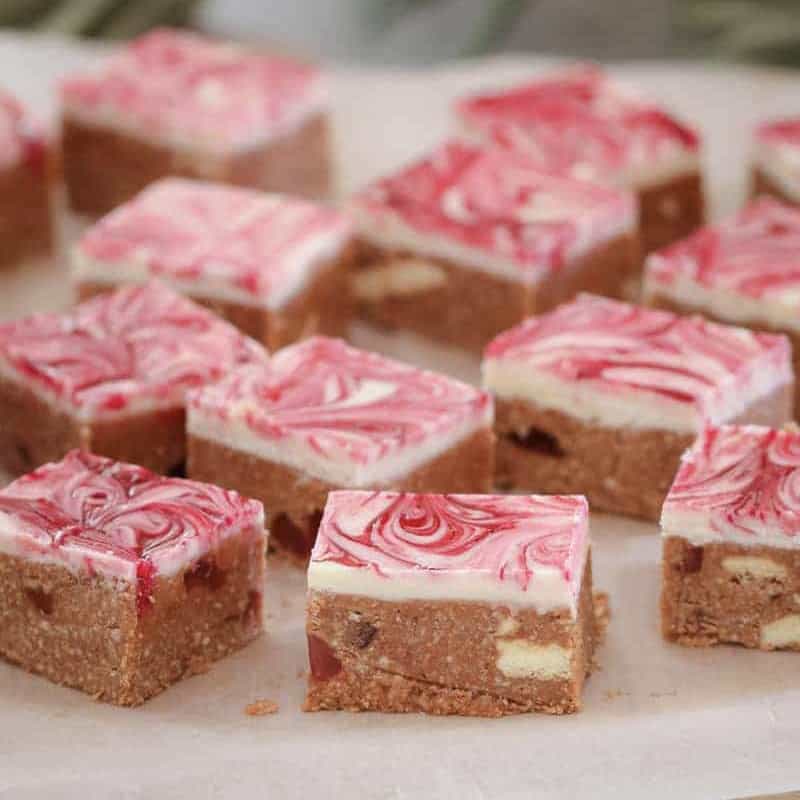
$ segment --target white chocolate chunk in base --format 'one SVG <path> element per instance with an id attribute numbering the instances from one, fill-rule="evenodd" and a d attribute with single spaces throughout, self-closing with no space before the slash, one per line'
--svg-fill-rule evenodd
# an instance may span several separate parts
<path id="1" fill-rule="evenodd" d="M 791 646 L 800 646 L 800 614 L 789 614 L 761 628 L 761 642 L 762 646 L 772 648 L 779 648 Z"/>
<path id="2" fill-rule="evenodd" d="M 539 644 L 531 640 L 518 638 L 520 639 L 497 640 L 498 659 L 496 663 L 499 671 L 508 678 L 539 678 L 544 679 L 565 678 L 571 676 L 571 650 L 556 644 Z"/>
<path id="3" fill-rule="evenodd" d="M 723 559 L 722 567 L 729 572 L 742 577 L 752 577 L 758 579 L 784 579 L 787 575 L 787 569 L 781 564 L 769 558 L 750 556 L 730 556 Z"/>
<path id="4" fill-rule="evenodd" d="M 516 633 L 519 628 L 519 622 L 513 615 L 508 617 L 504 617 L 499 623 L 495 635 L 499 637 L 504 637 L 511 636 Z"/>
<path id="5" fill-rule="evenodd" d="M 417 258 L 398 258 L 377 267 L 359 272 L 352 278 L 352 289 L 358 299 L 375 303 L 388 296 L 404 296 L 439 288 L 447 283 L 447 276 L 444 270 L 430 261 Z"/>

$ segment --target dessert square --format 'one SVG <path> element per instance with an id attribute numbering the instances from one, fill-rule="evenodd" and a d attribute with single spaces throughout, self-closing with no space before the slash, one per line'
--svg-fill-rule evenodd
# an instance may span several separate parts
<path id="1" fill-rule="evenodd" d="M 151 185 L 131 201 L 114 210 L 87 231 L 72 251 L 73 280 L 84 298 L 123 284 L 142 283 L 154 276 L 215 311 L 273 350 L 313 333 L 344 334 L 349 318 L 348 266 L 352 254 L 351 227 L 344 216 L 333 210 L 294 198 L 187 179 L 165 178 Z"/>
<path id="2" fill-rule="evenodd" d="M 390 492 L 341 491 L 330 494 L 308 571 L 307 631 L 310 667 L 306 711 L 335 709 L 493 716 L 533 711 L 561 714 L 580 710 L 583 682 L 591 669 L 595 638 L 587 505 L 584 497 L 414 494 Z"/>
<path id="3" fill-rule="evenodd" d="M 508 150 L 478 148 L 449 141 L 428 157 L 370 186 L 354 198 L 350 208 L 362 246 L 354 271 L 353 288 L 358 310 L 369 321 L 385 327 L 408 329 L 440 343 L 478 353 L 492 337 L 533 313 L 547 310 L 583 290 L 620 297 L 639 264 L 634 197 L 624 192 L 542 172 L 524 155 Z"/>
<path id="4" fill-rule="evenodd" d="M 707 424 L 754 423 L 779 426 L 792 419 L 794 384 L 789 342 L 784 336 L 755 333 L 747 329 L 711 323 L 698 316 L 683 317 L 664 311 L 642 308 L 595 296 L 583 295 L 550 313 L 529 320 L 496 338 L 487 348 L 482 367 L 485 387 L 494 393 L 496 404 L 496 484 L 503 488 L 537 492 L 586 494 L 593 510 L 608 511 L 656 521 L 684 451 Z"/>
<path id="5" fill-rule="evenodd" d="M 645 253 L 684 237 L 704 221 L 703 183 L 700 165 L 700 137 L 697 131 L 680 120 L 658 104 L 610 78 L 598 66 L 580 65 L 507 89 L 465 97 L 454 109 L 461 133 L 470 140 L 497 144 L 521 150 L 546 169 L 627 188 L 636 193 L 640 209 L 640 234 Z"/>
<path id="6" fill-rule="evenodd" d="M 59 463 L 47 464 L 0 490 L 0 656 L 54 682 L 82 690 L 96 698 L 120 705 L 138 705 L 189 674 L 205 671 L 211 663 L 244 646 L 261 632 L 265 539 L 263 511 L 260 503 L 214 486 L 155 475 L 144 468 L 73 450 Z"/>
<path id="7" fill-rule="evenodd" d="M 185 397 L 188 390 L 219 379 L 235 366 L 266 359 L 266 352 L 256 343 L 208 311 L 155 281 L 141 286 L 129 287 L 86 301 L 65 314 L 38 314 L 0 325 L 0 466 L 19 475 L 44 463 L 57 460 L 76 447 L 166 473 L 181 466 L 185 458 Z"/>
<path id="8" fill-rule="evenodd" d="M 796 427 L 780 430 L 757 426 L 724 426 L 706 429 L 685 456 L 664 505 L 661 522 L 663 540 L 662 627 L 664 638 L 684 645 L 699 646 L 733 643 L 764 650 L 800 650 L 800 511 L 796 487 L 800 478 L 800 433 Z"/>
<path id="9" fill-rule="evenodd" d="M 29 259 L 50 255 L 54 245 L 54 228 L 51 209 L 51 189 L 55 167 L 53 155 L 43 128 L 14 97 L 0 89 L 0 268 L 14 265 Z"/>
<path id="10" fill-rule="evenodd" d="M 646 263 L 644 283 L 644 300 L 648 305 L 684 313 L 699 312 L 712 320 L 743 325 L 756 330 L 784 333 L 791 341 L 795 375 L 800 369 L 800 209 L 786 205 L 768 197 L 761 197 L 734 216 L 717 224 L 702 229 L 683 241 L 650 255 Z M 800 396 L 795 401 L 795 417 L 800 413 Z"/>
<path id="11" fill-rule="evenodd" d="M 271 546 L 304 563 L 312 548 L 327 495 L 332 489 L 389 488 L 411 491 L 488 492 L 492 483 L 494 439 L 492 431 L 493 405 L 489 394 L 447 377 L 348 346 L 340 340 L 316 336 L 275 353 L 267 364 L 252 365 L 233 371 L 222 381 L 190 395 L 187 418 L 189 476 L 232 488 L 262 501 L 267 509 Z"/>
<path id="12" fill-rule="evenodd" d="M 751 189 L 753 195 L 769 195 L 790 204 L 800 205 L 800 118 L 786 118 L 762 123 L 754 132 L 751 162 Z"/>
<path id="13" fill-rule="evenodd" d="M 319 71 L 313 66 L 230 43 L 214 41 L 192 33 L 162 28 L 135 39 L 93 71 L 72 75 L 61 83 L 62 139 L 65 178 L 70 206 L 77 212 L 93 216 L 102 214 L 128 200 L 151 182 L 168 174 L 202 178 L 272 191 L 315 197 L 326 196 L 329 186 L 327 102 Z"/>

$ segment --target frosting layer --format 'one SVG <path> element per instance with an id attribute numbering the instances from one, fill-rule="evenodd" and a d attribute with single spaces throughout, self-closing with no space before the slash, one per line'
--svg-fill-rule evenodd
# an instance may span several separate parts
<path id="1" fill-rule="evenodd" d="M 274 309 L 282 307 L 304 288 L 317 269 L 338 255 L 350 237 L 350 225 L 344 216 L 328 208 L 281 195 L 272 195 L 210 183 L 169 177 L 155 183 L 130 202 L 113 211 L 89 229 L 72 252 L 73 273 L 76 280 L 95 283 L 141 282 L 155 276 L 193 295 Z"/>
<path id="2" fill-rule="evenodd" d="M 187 425 L 189 433 L 219 442 L 265 459 L 281 463 L 333 484 L 347 487 L 376 486 L 402 476 L 480 429 L 492 425 L 494 404 L 488 394 L 456 380 L 347 346 L 342 340 L 315 337 L 277 352 L 267 364 L 237 369 L 223 380 L 189 396 Z"/>
<path id="3" fill-rule="evenodd" d="M 314 67 L 274 55 L 267 55 L 230 43 L 216 42 L 191 33 L 160 29 L 137 38 L 114 55 L 96 71 L 69 77 L 61 84 L 61 99 L 66 113 L 90 123 L 124 129 L 149 140 L 191 150 L 215 153 L 251 147 L 287 132 L 324 106 L 319 73 Z"/>
<path id="4" fill-rule="evenodd" d="M 684 317 L 585 294 L 549 313 L 533 318 L 498 336 L 486 349 L 483 365 L 484 385 L 500 397 L 524 399 L 542 408 L 556 409 L 577 418 L 612 427 L 625 427 L 695 432 L 708 423 L 718 424 L 735 418 L 751 404 L 793 380 L 788 338 L 757 333 L 741 328 L 713 324 L 699 317 Z"/>
<path id="5" fill-rule="evenodd" d="M 442 258 L 467 267 L 525 283 L 536 283 L 596 246 L 635 229 L 636 213 L 634 198 L 627 193 L 543 172 L 525 155 L 502 149 L 481 149 L 453 141 L 443 145 L 426 158 L 389 177 L 375 183 L 354 198 L 350 210 L 363 237 L 382 247 Z"/>
<path id="6" fill-rule="evenodd" d="M 663 508 L 661 523 L 663 536 L 681 536 L 697 544 L 718 542 L 791 548 L 800 546 L 800 432 L 795 429 L 778 430 L 757 426 L 724 426 L 705 430 L 685 455 Z"/>
<path id="7" fill-rule="evenodd" d="M 44 170 L 46 151 L 45 133 L 39 124 L 12 95 L 0 90 L 0 169 L 12 168 L 21 162 Z"/>
<path id="8" fill-rule="evenodd" d="M 752 203 L 735 216 L 719 224 L 702 229 L 688 238 L 650 256 L 646 261 L 645 296 L 662 295 L 683 305 L 709 311 L 717 317 L 735 322 L 757 322 L 800 330 L 800 210 L 765 197 Z"/>
<path id="9" fill-rule="evenodd" d="M 543 612 L 566 607 L 575 615 L 589 542 L 587 501 L 579 496 L 490 495 L 455 495 L 341 491 L 330 493 L 308 570 L 308 585 L 311 590 L 370 596 L 388 600 L 447 599 L 525 605 Z"/>
<path id="10" fill-rule="evenodd" d="M 580 65 L 507 90 L 464 98 L 456 107 L 457 116 L 468 136 L 521 150 L 543 168 L 586 179 L 601 180 L 640 187 L 698 170 L 699 134 L 662 108 L 613 81 L 598 66 Z"/>
<path id="11" fill-rule="evenodd" d="M 753 146 L 753 164 L 760 170 L 789 197 L 794 200 L 800 200 L 800 118 L 787 118 L 763 123 L 755 130 Z"/>
<path id="12" fill-rule="evenodd" d="M 73 450 L 60 462 L 46 465 L 0 489 L 0 552 L 32 560 L 62 565 L 71 571 L 99 575 L 138 585 L 140 608 L 150 602 L 149 594 L 156 576 L 174 576 L 229 537 L 253 528 L 254 535 L 263 535 L 264 515 L 261 503 L 212 485 L 155 475 L 144 468 Z"/>
<path id="13" fill-rule="evenodd" d="M 236 365 L 265 360 L 265 350 L 219 318 L 156 281 L 102 295 L 80 304 L 65 314 L 39 314 L 0 325 L 0 374 L 32 389 L 48 401 L 81 419 L 86 420 L 182 406 L 188 389 L 219 379 Z"/>

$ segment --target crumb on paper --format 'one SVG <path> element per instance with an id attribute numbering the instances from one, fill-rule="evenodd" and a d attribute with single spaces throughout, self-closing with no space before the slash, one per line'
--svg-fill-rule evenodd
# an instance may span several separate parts
<path id="1" fill-rule="evenodd" d="M 296 677 L 297 679 L 301 679 L 305 678 L 307 673 L 305 668 L 299 668 L 296 672 Z"/>
<path id="2" fill-rule="evenodd" d="M 624 691 L 620 689 L 613 689 L 611 690 L 606 690 L 604 693 L 604 698 L 608 701 L 610 701 L 621 697 L 628 696 L 629 693 Z"/>
<path id="3" fill-rule="evenodd" d="M 677 696 L 677 690 L 673 688 L 673 690 L 661 692 L 653 692 L 649 693 L 649 697 L 654 698 L 673 697 Z"/>
<path id="4" fill-rule="evenodd" d="M 245 714 L 249 716 L 263 716 L 276 713 L 279 709 L 278 703 L 269 699 L 259 699 L 245 706 Z"/>

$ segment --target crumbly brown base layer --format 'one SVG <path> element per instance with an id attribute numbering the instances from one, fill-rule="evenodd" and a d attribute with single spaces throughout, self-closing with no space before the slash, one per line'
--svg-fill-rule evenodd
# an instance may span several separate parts
<path id="1" fill-rule="evenodd" d="M 305 711 L 342 709 L 352 711 L 417 712 L 493 717 L 532 711 L 558 714 L 579 711 L 584 680 L 591 670 L 595 641 L 595 620 L 592 602 L 591 567 L 588 563 L 584 577 L 577 619 L 573 620 L 565 609 L 541 615 L 530 609 L 517 610 L 481 603 L 437 601 L 390 602 L 364 597 L 310 591 L 307 612 L 310 671 Z M 570 651 L 569 675 L 548 677 L 507 675 L 502 671 L 502 645 L 518 646 L 559 646 Z"/>
<path id="2" fill-rule="evenodd" d="M 270 535 L 270 548 L 282 551 L 302 564 L 306 562 L 313 546 L 322 512 L 329 492 L 341 488 L 309 476 L 294 469 L 190 434 L 188 439 L 187 474 L 190 478 L 216 484 L 261 501 L 265 507 Z M 491 430 L 483 428 L 460 443 L 385 488 L 418 492 L 482 493 L 491 490 L 494 461 L 494 436 Z"/>
<path id="3" fill-rule="evenodd" d="M 478 353 L 496 335 L 518 323 L 531 314 L 546 311 L 584 291 L 618 298 L 623 297 L 626 284 L 638 271 L 640 263 L 638 240 L 631 235 L 619 237 L 593 250 L 537 286 L 528 286 L 427 256 L 421 259 L 439 270 L 444 279 L 441 285 L 412 293 L 388 294 L 379 300 L 369 301 L 358 297 L 357 284 L 360 275 L 386 267 L 399 259 L 420 259 L 418 255 L 405 251 L 390 251 L 362 242 L 353 272 L 357 311 L 366 320 L 379 326 L 411 330 L 435 341 Z"/>
<path id="4" fill-rule="evenodd" d="M 497 398 L 495 428 L 497 436 L 496 459 L 496 485 L 503 489 L 549 493 L 577 493 L 586 495 L 593 510 L 617 513 L 653 521 L 659 520 L 662 505 L 678 467 L 681 455 L 692 443 L 694 436 L 662 430 L 646 430 L 611 428 L 590 424 L 559 411 L 540 408 L 526 401 Z M 755 404 L 732 422 L 762 424 L 780 427 L 792 418 L 793 386 L 786 386 Z"/>
<path id="5" fill-rule="evenodd" d="M 337 259 L 322 266 L 310 285 L 281 309 L 270 311 L 262 308 L 189 294 L 192 299 L 232 323 L 247 335 L 263 343 L 268 350 L 274 351 L 301 339 L 318 334 L 332 336 L 341 336 L 346 333 L 352 310 L 352 304 L 349 289 L 349 271 L 354 249 L 350 247 Z M 81 300 L 119 288 L 120 284 L 84 282 L 78 286 L 78 293 Z"/>
<path id="6" fill-rule="evenodd" d="M 4 378 L 0 378 L 0 466 L 13 475 L 23 474 L 45 463 L 59 460 L 69 451 L 76 448 L 87 450 L 122 461 L 138 464 L 161 473 L 168 473 L 185 461 L 185 413 L 183 409 L 174 409 L 85 424 L 54 408 L 29 389 Z"/>
<path id="7" fill-rule="evenodd" d="M 233 538 L 173 578 L 157 578 L 149 600 L 137 598 L 135 589 L 129 584 L 71 572 L 58 565 L 35 563 L 22 558 L 0 554 L 0 656 L 58 684 L 79 689 L 99 699 L 120 705 L 138 705 L 184 677 L 207 670 L 213 662 L 239 649 L 262 632 L 262 591 L 264 568 L 264 532 L 253 531 Z"/>
<path id="8" fill-rule="evenodd" d="M 90 125 L 67 116 L 62 121 L 62 144 L 64 177 L 70 207 L 76 212 L 92 216 L 103 214 L 128 200 L 153 181 L 168 175 L 219 181 L 247 187 L 323 199 L 328 195 L 330 179 L 329 153 L 329 124 L 325 115 L 316 115 L 293 132 L 262 147 L 224 158 L 200 160 L 196 157 L 142 140 L 126 133 L 103 127 Z"/>
<path id="9" fill-rule="evenodd" d="M 788 194 L 776 183 L 758 168 L 754 167 L 751 171 L 751 197 L 754 198 L 763 195 L 771 196 L 789 205 L 800 205 L 797 199 Z"/>
<path id="10" fill-rule="evenodd" d="M 12 266 L 30 259 L 46 256 L 52 253 L 54 245 L 54 227 L 51 208 L 51 196 L 52 168 L 47 155 L 43 155 L 42 160 L 31 163 L 23 162 L 6 169 L 0 169 L 0 268 Z"/>
<path id="11" fill-rule="evenodd" d="M 660 185 L 647 188 L 638 192 L 640 223 L 640 231 L 643 253 L 649 253 L 687 236 L 705 222 L 705 203 L 701 173 L 697 172 L 679 177 Z"/>
<path id="12" fill-rule="evenodd" d="M 729 643 L 765 650 L 783 649 L 800 650 L 800 551 L 762 546 L 747 547 L 726 543 L 715 543 L 697 547 L 677 535 L 664 539 L 661 601 L 662 631 L 665 639 L 689 646 L 706 646 Z M 775 624 L 786 627 L 780 639 L 774 639 Z"/>
<path id="13" fill-rule="evenodd" d="M 645 299 L 646 304 L 651 307 L 672 311 L 683 315 L 698 313 L 710 320 L 726 324 L 744 324 L 735 320 L 723 319 L 711 313 L 705 308 L 698 306 L 690 306 L 679 303 L 661 294 L 657 291 Z M 756 331 L 783 334 L 790 339 L 791 345 L 793 370 L 795 375 L 800 375 L 800 332 L 774 326 L 767 322 L 759 320 L 754 320 L 746 323 L 746 327 Z M 800 419 L 800 384 L 796 384 L 794 403 L 794 419 Z"/>

